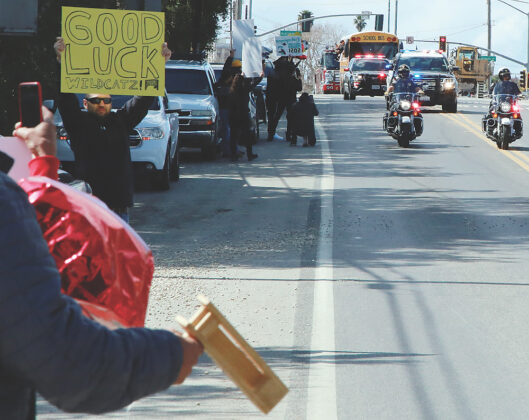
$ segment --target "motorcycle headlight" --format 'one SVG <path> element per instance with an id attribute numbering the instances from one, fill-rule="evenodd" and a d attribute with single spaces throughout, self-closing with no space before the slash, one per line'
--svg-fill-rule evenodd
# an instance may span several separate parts
<path id="1" fill-rule="evenodd" d="M 402 110 L 406 111 L 410 110 L 411 106 L 411 102 L 406 100 L 401 100 L 403 101 L 400 101 L 399 105 Z"/>
<path id="2" fill-rule="evenodd" d="M 148 127 L 146 128 L 138 128 L 137 130 L 140 134 L 143 140 L 157 139 L 161 139 L 165 136 L 163 130 L 157 127 Z"/>
<path id="3" fill-rule="evenodd" d="M 500 105 L 500 109 L 503 113 L 507 113 L 511 111 L 511 104 L 508 102 L 502 102 Z"/>

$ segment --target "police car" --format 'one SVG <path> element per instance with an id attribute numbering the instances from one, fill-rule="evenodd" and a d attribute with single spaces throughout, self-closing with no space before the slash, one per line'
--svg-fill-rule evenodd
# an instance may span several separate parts
<path id="1" fill-rule="evenodd" d="M 425 51 L 403 51 L 397 54 L 393 62 L 391 70 L 387 79 L 388 88 L 394 81 L 397 76 L 397 69 L 404 64 L 409 65 L 411 72 L 410 76 L 413 80 L 425 93 L 419 98 L 421 106 L 428 106 L 441 105 L 444 112 L 457 113 L 457 96 L 458 84 L 453 72 L 456 68 L 451 66 L 442 51 L 434 50 L 427 50 Z"/>
<path id="2" fill-rule="evenodd" d="M 350 60 L 348 68 L 345 68 L 343 88 L 344 100 L 354 100 L 357 95 L 380 96 L 386 91 L 387 85 L 388 68 L 390 67 L 390 62 L 382 55 L 357 55 Z"/>

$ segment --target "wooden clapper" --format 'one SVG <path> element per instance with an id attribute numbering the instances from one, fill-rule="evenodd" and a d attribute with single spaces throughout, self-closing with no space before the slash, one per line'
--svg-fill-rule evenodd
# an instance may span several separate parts
<path id="1" fill-rule="evenodd" d="M 268 413 L 287 393 L 288 389 L 253 348 L 249 345 L 211 302 L 205 296 L 197 296 L 202 306 L 190 322 L 179 316 L 177 320 L 188 333 L 195 338 L 203 345 L 206 352 L 213 360 L 232 380 L 263 413 Z"/>

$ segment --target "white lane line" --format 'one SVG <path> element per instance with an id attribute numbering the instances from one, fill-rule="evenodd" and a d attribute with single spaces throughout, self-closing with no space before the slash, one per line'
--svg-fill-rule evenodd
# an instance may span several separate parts
<path id="1" fill-rule="evenodd" d="M 313 316 L 311 342 L 311 357 L 309 371 L 307 412 L 306 420 L 337 420 L 336 364 L 335 359 L 335 336 L 332 245 L 333 241 L 333 207 L 334 185 L 334 170 L 330 153 L 329 142 L 318 120 L 315 123 L 318 141 L 321 145 L 323 168 L 323 173 L 321 177 L 321 213 L 320 230 L 317 259 L 316 277 L 314 287 Z"/>

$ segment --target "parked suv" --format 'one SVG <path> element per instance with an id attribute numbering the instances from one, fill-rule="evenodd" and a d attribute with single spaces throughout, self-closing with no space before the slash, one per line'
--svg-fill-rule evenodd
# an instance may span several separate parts
<path id="1" fill-rule="evenodd" d="M 171 109 L 177 109 L 179 117 L 180 136 L 179 140 L 181 147 L 200 148 L 204 156 L 211 160 L 215 159 L 217 152 L 217 145 L 219 140 L 218 133 L 220 127 L 218 102 L 214 94 L 215 75 L 211 65 L 205 61 L 185 60 L 169 60 L 166 64 L 166 88 Z"/>
<path id="2" fill-rule="evenodd" d="M 166 96 L 155 98 L 146 116 L 131 132 L 129 136 L 131 159 L 136 174 L 140 175 L 147 174 L 155 188 L 161 190 L 168 190 L 170 186 L 170 180 L 179 180 L 179 145 L 178 141 L 179 127 L 177 114 L 168 110 L 168 100 Z M 63 169 L 75 175 L 75 161 L 73 152 L 70 146 L 69 136 L 64 128 L 61 115 L 57 108 L 54 117 L 54 122 L 57 127 L 57 155 Z M 118 95 L 112 95 L 113 112 L 120 109 L 132 96 Z M 82 100 L 85 94 L 78 94 L 79 106 L 82 110 Z M 54 108 L 52 101 L 46 101 L 49 108 Z"/>
<path id="3" fill-rule="evenodd" d="M 431 51 L 418 51 L 402 52 L 397 54 L 394 60 L 388 81 L 388 87 L 396 76 L 397 70 L 400 65 L 405 64 L 409 66 L 411 71 L 411 76 L 416 84 L 420 86 L 425 93 L 419 99 L 422 105 L 430 106 L 441 105 L 444 112 L 457 113 L 457 96 L 458 84 L 453 72 L 458 68 L 449 65 L 445 55 L 437 51 L 433 50 Z"/>
<path id="4" fill-rule="evenodd" d="M 383 95 L 387 87 L 386 83 L 390 62 L 382 56 L 365 55 L 367 56 L 356 56 L 350 60 L 348 68 L 345 69 L 344 78 L 344 99 L 354 100 L 357 95 L 361 95 L 378 96 Z"/>

